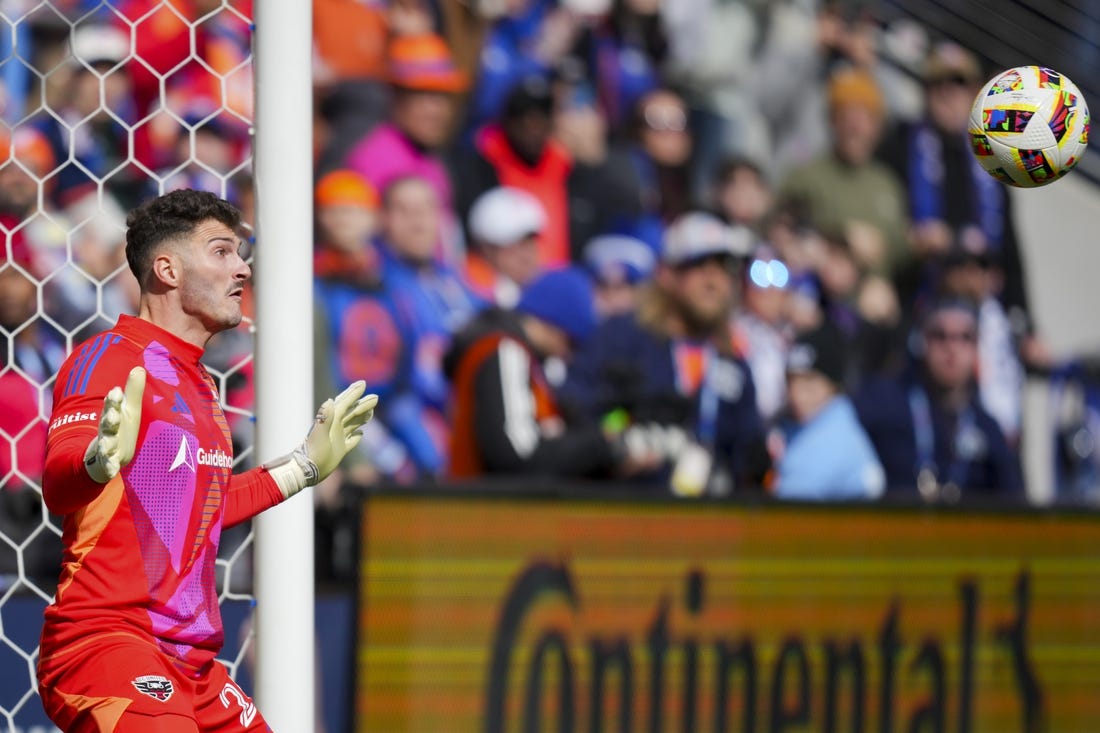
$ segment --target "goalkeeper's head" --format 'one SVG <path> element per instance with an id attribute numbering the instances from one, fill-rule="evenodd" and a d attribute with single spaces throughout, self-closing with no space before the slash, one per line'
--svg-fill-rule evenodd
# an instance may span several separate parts
<path id="1" fill-rule="evenodd" d="M 241 213 L 235 206 L 211 193 L 189 189 L 172 192 L 147 201 L 129 213 L 127 218 L 126 255 L 129 266 L 144 291 L 156 255 L 162 245 L 185 240 L 191 236 L 200 223 L 210 220 L 217 221 L 235 233 L 241 225 Z"/>
<path id="2" fill-rule="evenodd" d="M 127 217 L 126 254 L 129 266 L 139 285 L 141 296 L 139 309 L 142 316 L 172 330 L 197 343 L 202 343 L 215 333 L 235 326 L 242 320 L 241 305 L 245 283 L 252 274 L 242 251 L 243 243 L 238 233 L 241 222 L 240 211 L 228 202 L 208 192 L 186 189 L 171 192 L 148 201 L 132 211 Z"/>

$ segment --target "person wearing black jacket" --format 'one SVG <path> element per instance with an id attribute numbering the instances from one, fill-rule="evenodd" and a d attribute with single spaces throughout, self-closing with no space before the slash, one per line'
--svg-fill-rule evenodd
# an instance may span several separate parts
<path id="1" fill-rule="evenodd" d="M 670 225 L 652 285 L 640 297 L 637 312 L 606 319 L 574 362 L 563 394 L 570 404 L 584 406 L 595 419 L 624 422 L 632 427 L 649 426 L 655 452 L 664 459 L 639 480 L 684 496 L 719 495 L 759 486 L 768 468 L 762 419 L 757 409 L 754 383 L 747 363 L 737 353 L 731 338 L 731 312 L 735 305 L 739 262 L 750 252 L 751 237 L 709 214 L 689 211 Z M 662 433 L 654 437 L 653 425 Z"/>
<path id="2" fill-rule="evenodd" d="M 494 308 L 481 312 L 455 338 L 443 365 L 452 385 L 452 444 L 447 476 L 458 481 L 491 474 L 517 474 L 547 476 L 598 477 L 629 467 L 630 459 L 623 436 L 594 425 L 567 425 L 551 382 L 556 381 L 574 349 L 595 330 L 596 318 L 592 287 L 586 276 L 571 268 L 547 272 L 526 287 L 514 311 Z"/>

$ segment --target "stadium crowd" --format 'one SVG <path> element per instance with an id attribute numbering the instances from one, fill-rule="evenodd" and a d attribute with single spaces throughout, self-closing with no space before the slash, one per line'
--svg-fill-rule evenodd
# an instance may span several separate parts
<path id="1" fill-rule="evenodd" d="M 1024 497 L 1020 452 L 1024 372 L 1052 364 L 1030 321 L 1023 268 L 1007 192 L 973 160 L 966 131 L 970 103 L 987 75 L 974 54 L 906 19 L 881 16 L 874 3 L 824 0 L 315 0 L 315 393 L 323 396 L 364 378 L 382 401 L 355 460 L 316 493 L 323 513 L 341 505 L 343 486 L 467 481 L 496 474 L 623 480 L 633 487 L 693 496 L 754 492 L 802 500 L 873 499 L 892 494 L 953 502 L 961 496 Z M 251 117 L 250 3 L 57 0 L 16 29 L 18 63 L 3 68 L 6 163 L 0 170 L 0 220 L 8 245 L 0 285 L 5 370 L 0 375 L 4 443 L 0 456 L 6 524 L 35 514 L 51 381 L 67 348 L 133 309 L 137 289 L 124 265 L 122 213 L 161 189 L 200 188 L 225 196 L 254 221 L 248 121 Z M 250 334 L 245 326 L 210 345 L 210 365 L 229 375 L 221 384 L 240 445 L 250 439 Z"/>

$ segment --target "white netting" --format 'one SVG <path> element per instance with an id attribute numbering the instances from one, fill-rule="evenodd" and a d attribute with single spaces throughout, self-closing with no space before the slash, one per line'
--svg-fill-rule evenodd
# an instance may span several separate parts
<path id="1" fill-rule="evenodd" d="M 60 552 L 60 519 L 44 513 L 39 481 L 55 371 L 72 347 L 136 308 L 137 286 L 124 260 L 124 212 L 145 198 L 177 188 L 200 188 L 222 195 L 241 207 L 249 230 L 253 221 L 250 136 L 252 111 L 251 0 L 117 0 L 113 2 L 0 0 L 0 235 L 4 244 L 0 265 L 0 550 L 0 731 L 50 731 L 35 691 L 35 666 L 42 611 L 53 596 Z M 251 317 L 236 330 L 222 334 L 209 345 L 205 362 L 217 380 L 233 431 L 238 465 L 252 459 Z M 247 527 L 223 533 L 218 582 L 227 635 L 223 659 L 237 676 L 248 645 L 246 629 L 251 607 L 251 532 Z"/>

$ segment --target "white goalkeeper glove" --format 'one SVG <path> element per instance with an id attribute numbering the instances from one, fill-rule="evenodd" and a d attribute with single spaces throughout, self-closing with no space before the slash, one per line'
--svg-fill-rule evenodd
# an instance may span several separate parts
<path id="1" fill-rule="evenodd" d="M 142 401 L 146 380 L 146 370 L 141 367 L 134 367 L 129 373 L 124 390 L 116 385 L 106 396 L 98 427 L 98 434 L 90 443 L 85 454 L 84 465 L 89 476 L 96 482 L 105 484 L 117 475 L 133 458 L 140 424 Z"/>
<path id="2" fill-rule="evenodd" d="M 335 397 L 325 401 L 321 406 L 310 430 L 302 444 L 288 455 L 266 464 L 265 468 L 276 482 L 285 500 L 308 486 L 314 486 L 334 471 L 346 454 L 356 447 L 362 438 L 362 428 L 373 416 L 379 398 L 376 394 L 362 395 L 366 387 L 365 382 L 357 381 Z"/>

